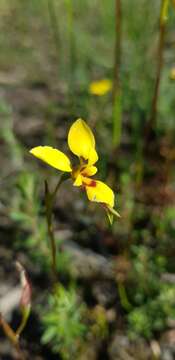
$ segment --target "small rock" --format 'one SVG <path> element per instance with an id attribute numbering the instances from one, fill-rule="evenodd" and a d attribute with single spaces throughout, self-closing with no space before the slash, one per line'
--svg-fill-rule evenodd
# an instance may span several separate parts
<path id="1" fill-rule="evenodd" d="M 72 241 L 67 241 L 63 243 L 62 248 L 70 254 L 70 264 L 71 274 L 74 278 L 95 279 L 115 279 L 115 274 L 113 260 L 107 259 L 103 256 L 96 253 L 89 249 L 85 249 L 81 247 Z"/>
<path id="2" fill-rule="evenodd" d="M 169 349 L 164 348 L 163 350 L 162 348 L 162 351 L 161 360 L 174 360 L 174 356 Z"/>
<path id="3" fill-rule="evenodd" d="M 161 360 L 174 360 L 175 358 L 175 329 L 171 329 L 171 330 L 166 331 L 163 335 L 161 339 L 161 343 L 162 355 Z"/>
<path id="4" fill-rule="evenodd" d="M 100 304 L 104 306 L 111 306 L 116 300 L 117 291 L 116 287 L 114 283 L 109 281 L 98 281 L 94 283 L 92 287 L 92 293 L 95 298 L 98 302 Z"/>
<path id="5" fill-rule="evenodd" d="M 0 304 L 0 313 L 2 313 L 3 317 L 5 317 L 7 321 L 11 319 L 12 312 L 13 312 L 15 308 L 19 307 L 19 303 L 21 295 L 21 287 L 19 286 L 17 286 L 13 288 L 8 288 L 7 291 L 5 291 L 3 295 L 1 293 Z"/>
<path id="6" fill-rule="evenodd" d="M 140 338 L 135 341 L 130 341 L 127 336 L 117 333 L 113 338 L 113 339 L 109 347 L 109 348 L 108 352 L 111 360 L 150 360 L 152 355 L 152 352 L 149 346 L 145 340 Z"/>

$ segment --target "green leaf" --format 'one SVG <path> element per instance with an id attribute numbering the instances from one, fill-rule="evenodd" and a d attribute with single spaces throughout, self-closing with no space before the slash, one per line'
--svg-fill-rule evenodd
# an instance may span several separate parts
<path id="1" fill-rule="evenodd" d="M 108 211 L 107 210 L 107 215 L 111 226 L 113 223 L 113 221 L 114 215 L 112 214 Z"/>

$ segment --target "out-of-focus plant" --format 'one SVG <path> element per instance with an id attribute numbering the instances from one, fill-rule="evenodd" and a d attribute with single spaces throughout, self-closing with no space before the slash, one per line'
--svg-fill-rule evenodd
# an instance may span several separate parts
<path id="1" fill-rule="evenodd" d="M 135 204 L 134 197 L 135 193 L 134 184 L 132 178 L 128 173 L 123 171 L 123 172 L 120 177 L 120 192 L 118 198 L 119 206 L 121 210 L 122 215 L 121 220 L 118 224 L 116 229 L 122 236 L 126 237 L 129 241 L 130 242 L 132 242 L 133 228 L 133 224 L 134 218 L 136 215 L 135 208 L 134 210 Z M 126 250 L 128 253 L 129 249 L 129 245 L 127 242 L 127 248 Z M 122 240 L 123 245 L 124 245 L 124 241 Z M 113 225 L 116 226 L 116 224 Z M 129 238 L 128 236 L 129 233 Z"/>
<path id="2" fill-rule="evenodd" d="M 21 173 L 17 179 L 16 186 L 17 191 L 15 196 L 12 198 L 10 215 L 13 220 L 19 223 L 21 228 L 29 233 L 25 241 L 23 246 L 29 249 L 35 247 L 40 247 L 41 243 L 44 243 L 43 239 L 46 237 L 46 225 L 43 220 L 41 204 L 40 203 L 38 193 L 39 188 L 38 185 L 38 180 L 35 174 L 31 174 L 31 173 L 26 171 L 26 172 Z"/>
<path id="3" fill-rule="evenodd" d="M 132 262 L 133 266 L 133 276 L 131 280 L 133 283 L 132 289 L 128 289 L 132 306 L 127 316 L 128 324 L 128 332 L 131 337 L 143 336 L 148 339 L 152 337 L 154 333 L 159 332 L 168 326 L 168 318 L 175 319 L 175 285 L 164 281 L 161 276 L 165 270 L 166 260 L 164 256 L 154 255 L 153 251 L 144 246 L 135 246 L 132 248 L 133 254 L 133 258 Z"/>
<path id="4" fill-rule="evenodd" d="M 47 231 L 47 226 L 39 197 L 39 180 L 36 175 L 26 171 L 20 174 L 16 181 L 16 195 L 12 198 L 10 212 L 10 218 L 18 224 L 18 236 L 14 245 L 18 248 L 22 248 L 26 250 L 33 263 L 39 263 L 41 269 L 45 272 L 49 271 L 49 250 L 47 244 L 47 240 L 48 236 Z M 59 253 L 59 261 L 56 261 L 57 269 L 58 273 L 60 272 L 67 273 L 69 266 L 69 254 L 65 251 Z M 63 241 L 56 237 L 56 246 L 59 250 Z M 25 242 L 24 237 L 23 232 L 25 232 Z"/>
<path id="5" fill-rule="evenodd" d="M 108 335 L 109 332 L 107 319 L 106 312 L 105 308 L 103 306 L 97 305 L 91 312 L 89 315 L 90 320 L 91 318 L 92 324 L 90 330 L 91 335 L 96 337 L 97 338 L 105 339 Z"/>
<path id="6" fill-rule="evenodd" d="M 155 129 L 157 121 L 157 114 L 158 100 L 160 89 L 160 84 L 163 66 L 164 59 L 163 58 L 164 49 L 165 37 L 165 32 L 168 16 L 168 14 L 169 0 L 162 0 L 161 3 L 160 17 L 159 24 L 159 39 L 157 55 L 157 62 L 156 77 L 153 96 L 151 107 L 150 119 L 149 120 L 147 126 L 147 132 L 148 132 L 147 136 L 149 136 L 150 131 L 154 129 Z"/>
<path id="7" fill-rule="evenodd" d="M 39 191 L 38 180 L 35 174 L 26 171 L 26 172 L 20 174 L 16 181 L 16 191 L 15 195 L 12 199 L 11 203 L 10 216 L 12 220 L 16 223 L 18 231 L 17 232 L 18 235 L 14 245 L 17 249 L 22 248 L 27 252 L 33 263 L 40 263 L 40 268 L 43 272 L 47 272 L 49 269 L 49 252 L 47 244 L 47 228 L 38 193 Z M 24 238 L 24 233 L 25 235 L 25 241 Z"/>
<path id="8" fill-rule="evenodd" d="M 48 302 L 48 308 L 45 315 L 41 315 L 44 331 L 42 338 L 42 342 L 45 344 L 49 344 L 55 353 L 60 353 L 63 359 L 69 359 L 76 356 L 77 357 L 85 340 L 85 336 L 87 332 L 87 327 L 83 319 L 85 315 L 86 309 L 85 305 L 81 303 L 78 299 L 77 294 L 77 290 L 73 287 L 66 290 L 62 285 L 59 285 L 49 297 Z"/>
<path id="9" fill-rule="evenodd" d="M 9 104 L 2 100 L 0 102 L 0 117 L 4 119 L 5 120 L 1 122 L 0 128 L 1 132 L 0 133 L 0 138 L 3 139 L 8 146 L 8 149 L 10 157 L 15 168 L 15 170 L 21 168 L 23 163 L 22 147 L 17 140 L 15 134 L 14 135 L 13 121 L 13 117 L 12 110 Z"/>
<path id="10" fill-rule="evenodd" d="M 61 285 L 60 285 L 55 288 L 54 293 L 49 296 L 49 303 L 44 316 L 42 313 L 42 308 L 39 309 L 44 330 L 42 338 L 42 343 L 49 345 L 55 353 L 60 353 L 63 359 L 69 359 L 74 356 L 77 359 L 82 359 L 85 352 L 96 342 L 104 340 L 107 338 L 109 333 L 108 322 L 105 308 L 99 305 L 92 309 L 88 309 L 77 294 L 78 289 L 72 286 L 66 289 Z"/>
<path id="11" fill-rule="evenodd" d="M 175 232 L 175 206 L 170 205 L 166 207 L 165 208 L 163 212 L 161 212 L 163 213 L 156 216 L 156 214 L 153 219 L 153 222 L 156 226 L 156 231 L 157 229 L 156 235 L 161 238 L 161 237 L 170 235 L 170 238 L 174 238 Z"/>

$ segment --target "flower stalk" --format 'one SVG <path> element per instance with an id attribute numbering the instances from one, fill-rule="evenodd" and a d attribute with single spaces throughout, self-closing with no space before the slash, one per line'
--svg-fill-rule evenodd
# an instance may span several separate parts
<path id="1" fill-rule="evenodd" d="M 122 31 L 122 13 L 121 0 L 116 0 L 115 3 L 115 42 L 114 63 L 114 71 L 113 92 L 113 112 L 112 116 L 113 124 L 113 145 L 117 148 L 120 144 L 121 138 L 122 116 L 122 95 L 121 90 L 120 75 L 121 57 L 121 53 Z"/>
<path id="2" fill-rule="evenodd" d="M 51 27 L 53 35 L 53 41 L 54 41 L 57 58 L 57 63 L 59 63 L 60 55 L 60 36 L 59 32 L 58 21 L 56 13 L 56 8 L 54 0 L 47 0 L 48 10 L 49 15 L 50 19 Z"/>
<path id="3" fill-rule="evenodd" d="M 49 240 L 50 240 L 51 255 L 52 259 L 52 270 L 53 282 L 56 283 L 57 279 L 57 275 L 56 256 L 56 245 L 54 233 L 53 224 L 53 209 L 54 203 L 56 196 L 58 190 L 63 181 L 65 181 L 67 177 L 63 174 L 60 178 L 53 192 L 51 193 L 49 189 L 49 186 L 47 181 L 45 181 L 45 198 L 46 216 L 47 224 Z"/>
<path id="4" fill-rule="evenodd" d="M 163 58 L 164 52 L 165 36 L 167 20 L 168 18 L 168 12 L 169 0 L 162 0 L 160 13 L 159 26 L 159 38 L 158 42 L 157 59 L 157 67 L 156 76 L 153 95 L 152 101 L 151 108 L 150 118 L 146 126 L 146 136 L 149 140 L 151 132 L 155 129 L 157 121 L 157 115 L 158 101 L 160 89 L 160 86 L 162 71 L 164 63 L 164 56 Z"/>
<path id="5" fill-rule="evenodd" d="M 57 278 L 56 263 L 56 247 L 54 234 L 52 220 L 53 214 L 52 216 L 53 202 L 53 198 L 50 193 L 49 187 L 47 181 L 45 181 L 45 198 L 46 216 L 47 224 L 49 240 L 50 240 L 51 253 L 52 261 L 52 270 L 53 280 L 55 283 Z"/>
<path id="6" fill-rule="evenodd" d="M 116 0 L 115 3 L 115 44 L 114 63 L 114 73 L 113 92 L 113 100 L 118 92 L 118 90 L 120 83 L 120 75 L 121 55 L 121 41 L 122 37 L 121 24 L 122 17 L 121 0 Z"/>

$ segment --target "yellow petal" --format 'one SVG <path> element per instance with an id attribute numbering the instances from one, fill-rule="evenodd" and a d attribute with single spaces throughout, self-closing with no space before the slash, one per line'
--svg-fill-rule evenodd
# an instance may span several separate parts
<path id="1" fill-rule="evenodd" d="M 92 148 L 89 153 L 88 161 L 88 165 L 92 165 L 96 163 L 98 159 L 98 155 L 95 149 Z"/>
<path id="2" fill-rule="evenodd" d="M 30 153 L 44 162 L 53 167 L 59 170 L 66 172 L 71 172 L 72 170 L 70 161 L 68 157 L 62 152 L 56 149 L 49 146 L 37 146 L 39 147 L 32 148 L 30 151 Z"/>
<path id="3" fill-rule="evenodd" d="M 68 144 L 70 149 L 73 153 L 79 157 L 83 157 L 85 160 L 89 160 L 91 165 L 95 163 L 98 159 L 98 156 L 95 150 L 95 139 L 93 134 L 86 122 L 81 119 L 79 119 L 74 122 L 69 131 L 68 136 Z"/>
<path id="4" fill-rule="evenodd" d="M 175 80 L 175 67 L 173 67 L 170 72 L 170 78 L 171 80 Z"/>
<path id="5" fill-rule="evenodd" d="M 83 176 L 87 177 L 95 175 L 97 171 L 97 168 L 94 166 L 88 166 L 84 168 L 81 172 Z"/>
<path id="6" fill-rule="evenodd" d="M 112 88 L 112 84 L 111 80 L 107 79 L 103 79 L 98 81 L 94 81 L 90 84 L 89 88 L 89 92 L 94 95 L 101 96 L 102 96 L 109 92 Z"/>
<path id="7" fill-rule="evenodd" d="M 82 184 L 82 177 L 80 173 L 79 173 L 75 180 L 73 184 L 75 186 L 81 186 Z"/>
<path id="8" fill-rule="evenodd" d="M 114 205 L 114 194 L 112 190 L 109 186 L 102 182 L 101 181 L 93 180 L 85 178 L 85 186 L 88 198 L 91 201 L 103 203 L 109 205 L 112 209 Z"/>

